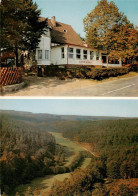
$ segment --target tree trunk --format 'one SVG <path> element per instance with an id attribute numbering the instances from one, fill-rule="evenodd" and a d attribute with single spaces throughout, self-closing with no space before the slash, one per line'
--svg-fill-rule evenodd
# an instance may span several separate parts
<path id="1" fill-rule="evenodd" d="M 18 58 L 18 48 L 16 46 L 15 50 L 16 62 L 16 67 L 19 67 L 18 60 L 19 56 Z"/>
<path id="2" fill-rule="evenodd" d="M 24 55 L 22 53 L 21 57 L 21 61 L 20 62 L 22 68 L 24 65 Z"/>
<path id="3" fill-rule="evenodd" d="M 107 56 L 107 69 L 108 67 L 108 54 Z"/>

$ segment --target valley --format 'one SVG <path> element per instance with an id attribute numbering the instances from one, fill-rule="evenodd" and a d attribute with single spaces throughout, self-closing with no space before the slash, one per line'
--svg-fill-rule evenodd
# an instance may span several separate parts
<path id="1" fill-rule="evenodd" d="M 48 175 L 44 177 L 38 178 L 35 179 L 31 181 L 31 183 L 19 186 L 15 191 L 22 195 L 27 191 L 29 187 L 31 192 L 32 190 L 32 192 L 38 189 L 40 193 L 40 194 L 44 194 L 48 193 L 54 182 L 54 181 L 59 180 L 57 181 L 62 181 L 67 178 L 70 177 L 70 172 L 68 172 L 68 173 L 52 175 Z M 56 143 L 57 144 L 63 146 L 66 151 L 66 161 L 65 165 L 68 166 L 72 162 L 74 158 L 77 154 L 78 152 L 82 152 L 85 150 L 81 145 L 77 144 L 74 142 L 68 139 L 63 137 L 61 133 L 53 132 L 49 132 L 55 137 Z M 87 168 L 91 161 L 91 159 L 90 157 L 86 157 L 83 161 L 81 165 L 80 166 L 81 169 L 83 169 Z"/>
<path id="2" fill-rule="evenodd" d="M 120 195 L 135 196 L 137 195 L 137 186 L 138 182 L 137 173 L 137 159 L 136 161 L 138 145 L 138 118 L 99 117 L 75 116 L 41 114 L 37 114 L 12 111 L 0 111 L 0 134 L 2 143 L 1 144 L 0 164 L 1 170 L 1 186 L 2 196 L 55 196 L 59 195 L 63 196 L 67 195 L 72 196 L 92 196 L 100 195 L 105 196 L 116 196 Z"/>

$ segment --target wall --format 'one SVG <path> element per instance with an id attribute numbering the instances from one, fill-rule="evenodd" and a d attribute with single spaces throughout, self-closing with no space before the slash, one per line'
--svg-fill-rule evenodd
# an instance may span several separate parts
<path id="1" fill-rule="evenodd" d="M 94 54 L 95 54 L 93 60 L 90 60 L 90 53 L 91 49 L 88 49 L 84 47 L 85 48 L 74 46 L 70 46 L 74 51 L 74 55 L 72 59 L 70 58 L 68 58 L 68 64 L 85 65 L 101 65 L 101 54 L 100 52 L 100 56 L 99 60 L 96 60 L 96 51 L 95 49 Z M 58 65 L 67 64 L 67 50 L 68 46 L 66 44 L 65 46 L 55 47 L 52 48 L 51 53 L 51 63 L 55 65 Z M 76 49 L 81 49 L 81 59 L 76 59 Z M 88 52 L 88 56 L 87 60 L 84 60 L 83 57 L 83 49 L 87 50 Z M 61 57 L 61 48 L 64 47 L 65 53 L 65 57 L 63 60 Z"/>
<path id="2" fill-rule="evenodd" d="M 51 64 L 56 65 L 63 65 L 67 64 L 67 45 L 63 46 L 57 47 L 52 47 L 51 52 Z M 61 48 L 64 47 L 64 58 L 61 57 Z"/>
<path id="3" fill-rule="evenodd" d="M 119 62 L 119 64 L 108 64 L 108 65 L 104 63 L 103 66 L 108 67 L 106 66 L 113 67 L 121 67 L 122 66 L 122 62 Z"/>
<path id="4" fill-rule="evenodd" d="M 96 50 L 94 49 L 87 48 L 83 47 L 85 48 L 74 46 L 70 46 L 70 48 L 73 48 L 73 58 L 68 58 L 68 64 L 71 65 L 98 65 L 107 66 L 107 64 L 106 63 L 102 63 L 101 53 L 102 53 L 100 50 L 99 55 L 99 60 L 96 60 Z M 68 46 L 66 44 L 65 46 L 61 46 L 53 47 L 51 51 L 51 64 L 56 65 L 67 65 L 67 50 Z M 81 51 L 81 59 L 77 59 L 76 56 L 76 49 L 80 49 Z M 61 47 L 64 47 L 65 53 L 65 59 L 61 58 Z M 121 67 L 121 61 L 120 64 L 108 64 L 108 66 L 113 67 Z M 87 50 L 87 59 L 83 59 L 83 50 Z M 94 56 L 92 60 L 90 60 L 90 51 L 94 51 Z"/>
<path id="5" fill-rule="evenodd" d="M 99 53 L 99 58 L 100 56 L 99 60 L 96 60 L 96 50 L 94 50 L 87 48 L 83 47 L 85 48 L 75 46 L 74 48 L 74 46 L 70 46 L 70 48 L 73 48 L 74 52 L 73 60 L 72 58 L 68 58 L 69 65 L 70 64 L 85 65 L 101 65 L 102 61 L 101 63 L 101 53 Z M 76 49 L 80 49 L 81 51 L 81 59 L 77 59 L 76 56 Z M 87 59 L 83 59 L 83 50 L 87 50 Z M 94 56 L 92 60 L 90 60 L 90 51 L 94 51 Z"/>
<path id="6" fill-rule="evenodd" d="M 36 55 L 37 65 L 50 65 L 51 63 L 51 42 L 50 31 L 49 29 L 45 29 L 47 30 L 46 35 L 42 35 L 41 40 L 39 44 L 37 49 L 36 50 Z M 49 57 L 48 61 L 46 58 L 45 60 L 45 50 L 49 50 Z M 38 59 L 38 50 L 42 50 L 42 59 Z"/>

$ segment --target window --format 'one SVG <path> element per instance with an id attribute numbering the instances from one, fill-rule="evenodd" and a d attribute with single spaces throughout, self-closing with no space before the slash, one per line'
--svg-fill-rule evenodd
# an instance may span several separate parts
<path id="1" fill-rule="evenodd" d="M 91 61 L 94 57 L 94 52 L 92 51 L 90 51 L 90 59 Z"/>
<path id="2" fill-rule="evenodd" d="M 96 52 L 96 60 L 99 60 L 99 52 Z"/>
<path id="3" fill-rule="evenodd" d="M 48 29 L 45 29 L 43 34 L 41 35 L 46 36 L 48 35 Z"/>
<path id="4" fill-rule="evenodd" d="M 49 50 L 45 50 L 45 59 L 49 60 Z"/>
<path id="5" fill-rule="evenodd" d="M 77 59 L 81 59 L 81 49 L 76 49 L 76 57 Z"/>
<path id="6" fill-rule="evenodd" d="M 64 52 L 64 47 L 62 47 L 61 50 L 61 58 L 64 58 L 65 57 Z"/>
<path id="7" fill-rule="evenodd" d="M 87 50 L 83 50 L 83 59 L 87 59 Z"/>
<path id="8" fill-rule="evenodd" d="M 73 58 L 73 48 L 69 48 L 68 50 L 68 54 L 69 58 Z"/>
<path id="9" fill-rule="evenodd" d="M 42 59 L 42 50 L 38 50 L 38 59 Z"/>

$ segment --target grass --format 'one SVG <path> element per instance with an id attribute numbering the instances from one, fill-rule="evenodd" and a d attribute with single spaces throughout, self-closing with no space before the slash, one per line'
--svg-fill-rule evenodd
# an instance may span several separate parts
<path id="1" fill-rule="evenodd" d="M 55 180 L 63 181 L 64 179 L 69 177 L 70 175 L 70 173 L 64 173 L 66 174 L 48 175 L 44 177 L 38 178 L 37 178 L 33 180 L 28 184 L 18 186 L 16 190 L 17 193 L 18 191 L 21 195 L 22 196 L 27 190 L 29 186 L 33 192 L 37 187 L 40 190 L 41 194 L 42 194 L 49 190 L 52 186 Z M 74 158 L 77 153 L 81 151 L 84 151 L 84 148 L 78 144 L 65 138 L 61 135 L 61 133 L 50 132 L 55 138 L 56 139 L 56 143 L 63 146 L 66 151 L 66 166 L 69 165 Z M 86 168 L 86 167 L 90 164 L 91 158 L 85 158 L 83 162 L 80 167 L 82 169 Z"/>
<path id="2" fill-rule="evenodd" d="M 61 145 L 65 147 L 64 150 L 65 148 L 66 154 L 66 162 L 65 166 L 68 166 L 72 161 L 78 152 L 84 151 L 84 148 L 82 147 L 78 144 L 63 137 L 61 133 L 51 132 L 50 132 L 55 138 L 56 139 L 56 143 Z"/>
<path id="3" fill-rule="evenodd" d="M 82 169 L 86 169 L 84 168 L 88 167 L 89 163 L 90 165 L 91 159 L 92 158 L 85 158 L 80 168 Z"/>
<path id="4" fill-rule="evenodd" d="M 49 175 L 45 177 L 37 178 L 31 181 L 31 183 L 23 185 L 18 186 L 18 189 L 17 187 L 16 192 L 18 192 L 22 195 L 24 195 L 24 194 L 27 190 L 29 186 L 33 192 L 37 187 L 39 189 L 41 193 L 43 193 L 49 190 L 52 186 L 55 180 L 63 181 L 64 179 L 69 177 L 69 173 L 64 173 L 66 174 Z"/>

